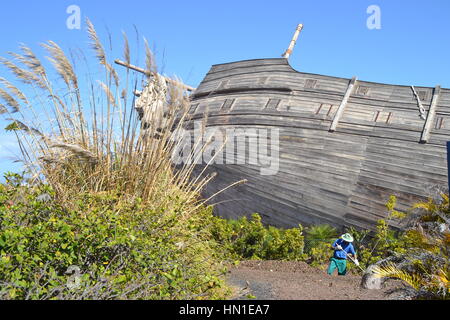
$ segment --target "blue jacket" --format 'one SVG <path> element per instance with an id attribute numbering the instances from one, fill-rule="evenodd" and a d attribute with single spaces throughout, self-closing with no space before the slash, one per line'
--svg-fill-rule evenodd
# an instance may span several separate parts
<path id="1" fill-rule="evenodd" d="M 344 239 L 338 239 L 332 244 L 333 248 L 334 248 L 338 245 L 339 245 L 344 249 L 342 250 L 335 250 L 334 255 L 333 257 L 336 258 L 343 259 L 347 259 L 347 253 L 349 253 L 353 255 L 356 255 L 356 253 L 352 244 L 343 240 Z"/>

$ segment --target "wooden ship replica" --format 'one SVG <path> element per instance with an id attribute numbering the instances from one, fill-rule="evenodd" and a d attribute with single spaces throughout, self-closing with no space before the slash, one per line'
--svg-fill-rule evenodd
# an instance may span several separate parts
<path id="1" fill-rule="evenodd" d="M 261 175 L 258 166 L 247 164 L 210 164 L 206 171 L 218 173 L 203 192 L 207 198 L 243 178 L 247 182 L 228 189 L 211 200 L 216 214 L 229 218 L 259 213 L 265 223 L 281 227 L 327 223 L 336 227 L 353 226 L 357 228 L 374 229 L 377 219 L 386 218 L 386 204 L 391 194 L 397 197 L 398 210 L 406 209 L 419 200 L 424 200 L 427 187 L 447 184 L 446 140 L 450 140 L 450 89 L 394 85 L 363 81 L 355 77 L 350 79 L 300 72 L 293 69 L 287 61 L 303 25 L 299 25 L 288 49 L 282 58 L 257 59 L 213 65 L 199 86 L 191 94 L 191 121 L 206 120 L 206 127 L 261 128 L 277 128 L 279 133 L 279 168 L 275 175 Z M 202 170 L 205 164 L 199 164 L 198 173 Z"/>

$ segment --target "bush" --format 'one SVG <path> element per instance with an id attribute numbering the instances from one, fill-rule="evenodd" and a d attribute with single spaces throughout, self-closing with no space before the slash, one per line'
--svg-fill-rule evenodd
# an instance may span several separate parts
<path id="1" fill-rule="evenodd" d="M 212 223 L 213 236 L 227 251 L 230 258 L 235 259 L 293 260 L 304 260 L 305 256 L 303 253 L 304 245 L 304 239 L 302 233 L 302 227 L 287 229 L 281 229 L 271 226 L 265 227 L 262 223 L 260 215 L 254 213 L 249 221 L 248 217 L 243 217 L 237 220 L 228 220 L 218 217 L 214 217 Z"/>
<path id="2" fill-rule="evenodd" d="M 216 252 L 217 246 L 211 239 L 209 231 L 203 227 L 202 221 L 210 219 L 211 211 L 205 208 L 197 215 L 186 220 L 180 219 L 178 211 L 168 212 L 163 208 L 151 211 L 138 200 L 123 202 L 113 193 L 87 194 L 77 196 L 74 208 L 68 211 L 47 198 L 55 195 L 47 186 L 30 187 L 7 184 L 0 186 L 0 299 L 182 299 L 223 298 L 228 293 L 221 277 L 224 271 Z"/>
<path id="3" fill-rule="evenodd" d="M 430 198 L 428 202 L 422 202 L 418 203 L 413 206 L 413 211 L 409 213 L 410 222 L 409 227 L 401 236 L 400 241 L 403 251 L 393 250 L 395 255 L 388 257 L 385 262 L 375 270 L 379 276 L 397 278 L 402 280 L 415 289 L 417 293 L 416 298 L 439 299 L 450 299 L 450 270 L 449 266 L 450 256 L 450 219 L 449 200 L 447 194 L 441 194 L 441 200 Z M 391 261 L 395 259 L 395 263 Z"/>
<path id="4" fill-rule="evenodd" d="M 187 161 L 176 169 L 174 161 L 180 146 L 191 102 L 182 85 L 158 74 L 153 55 L 145 42 L 146 74 L 131 73 L 129 68 L 116 70 L 92 23 L 87 19 L 86 25 L 94 58 L 81 54 L 72 61 L 54 41 L 43 44 L 48 59 L 42 60 L 27 46 L 21 45 L 18 53 L 8 53 L 8 58 L 1 57 L 0 61 L 13 76 L 2 80 L 0 94 L 6 102 L 0 108 L 0 114 L 10 122 L 6 129 L 14 133 L 21 152 L 20 161 L 26 165 L 33 180 L 24 184 L 20 176 L 8 175 L 6 185 L 1 187 L 0 266 L 0 293 L 4 298 L 59 299 L 110 299 L 115 298 L 166 299 L 222 297 L 222 282 L 218 277 L 221 270 L 219 251 L 205 223 L 212 216 L 199 195 L 212 176 L 191 177 L 196 161 Z M 78 77 L 77 66 L 86 64 L 97 67 L 95 72 Z M 129 65 L 131 54 L 127 38 L 124 33 L 124 59 Z M 142 82 L 143 87 L 138 99 L 135 93 Z M 67 285 L 68 278 L 73 279 L 77 285 Z"/>
<path id="5" fill-rule="evenodd" d="M 331 244 L 326 242 L 320 242 L 310 249 L 309 254 L 309 258 L 308 262 L 313 266 L 317 267 L 322 266 L 328 262 L 333 253 L 332 249 L 331 248 Z"/>

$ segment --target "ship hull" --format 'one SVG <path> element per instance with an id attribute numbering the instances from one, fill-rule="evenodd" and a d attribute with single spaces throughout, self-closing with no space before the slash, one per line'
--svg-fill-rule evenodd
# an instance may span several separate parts
<path id="1" fill-rule="evenodd" d="M 276 145 L 274 150 L 266 149 L 279 159 L 276 168 L 269 174 L 262 174 L 261 163 L 248 161 L 252 151 L 252 143 L 261 143 L 248 136 L 244 154 L 237 148 L 224 153 L 234 153 L 234 162 L 223 159 L 211 163 L 205 172 L 218 174 L 204 190 L 204 196 L 208 197 L 244 178 L 247 182 L 230 188 L 211 199 L 217 215 L 233 218 L 258 212 L 266 223 L 282 227 L 326 223 L 337 226 L 353 226 L 359 228 L 373 229 L 377 220 L 386 217 L 386 203 L 390 195 L 398 196 L 398 209 L 406 209 L 416 201 L 423 200 L 429 188 L 447 185 L 446 141 L 450 139 L 450 90 L 437 88 L 416 88 L 426 112 L 426 119 L 419 117 L 418 101 L 411 87 L 382 84 L 298 72 L 291 67 L 286 59 L 258 59 L 213 66 L 192 96 L 190 129 L 194 131 L 194 122 L 205 121 L 207 129 L 234 130 L 246 134 L 250 131 L 269 136 L 267 145 Z M 206 163 L 198 164 L 195 174 L 202 172 Z M 423 141 L 426 129 L 427 140 Z"/>

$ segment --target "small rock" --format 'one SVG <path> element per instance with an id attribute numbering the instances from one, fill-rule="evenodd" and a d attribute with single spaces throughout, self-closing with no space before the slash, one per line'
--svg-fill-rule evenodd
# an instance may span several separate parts
<path id="1" fill-rule="evenodd" d="M 384 282 L 384 278 L 376 277 L 373 271 L 375 265 L 370 265 L 367 269 L 362 278 L 361 285 L 362 288 L 372 290 L 378 290 L 382 289 L 382 286 Z"/>

